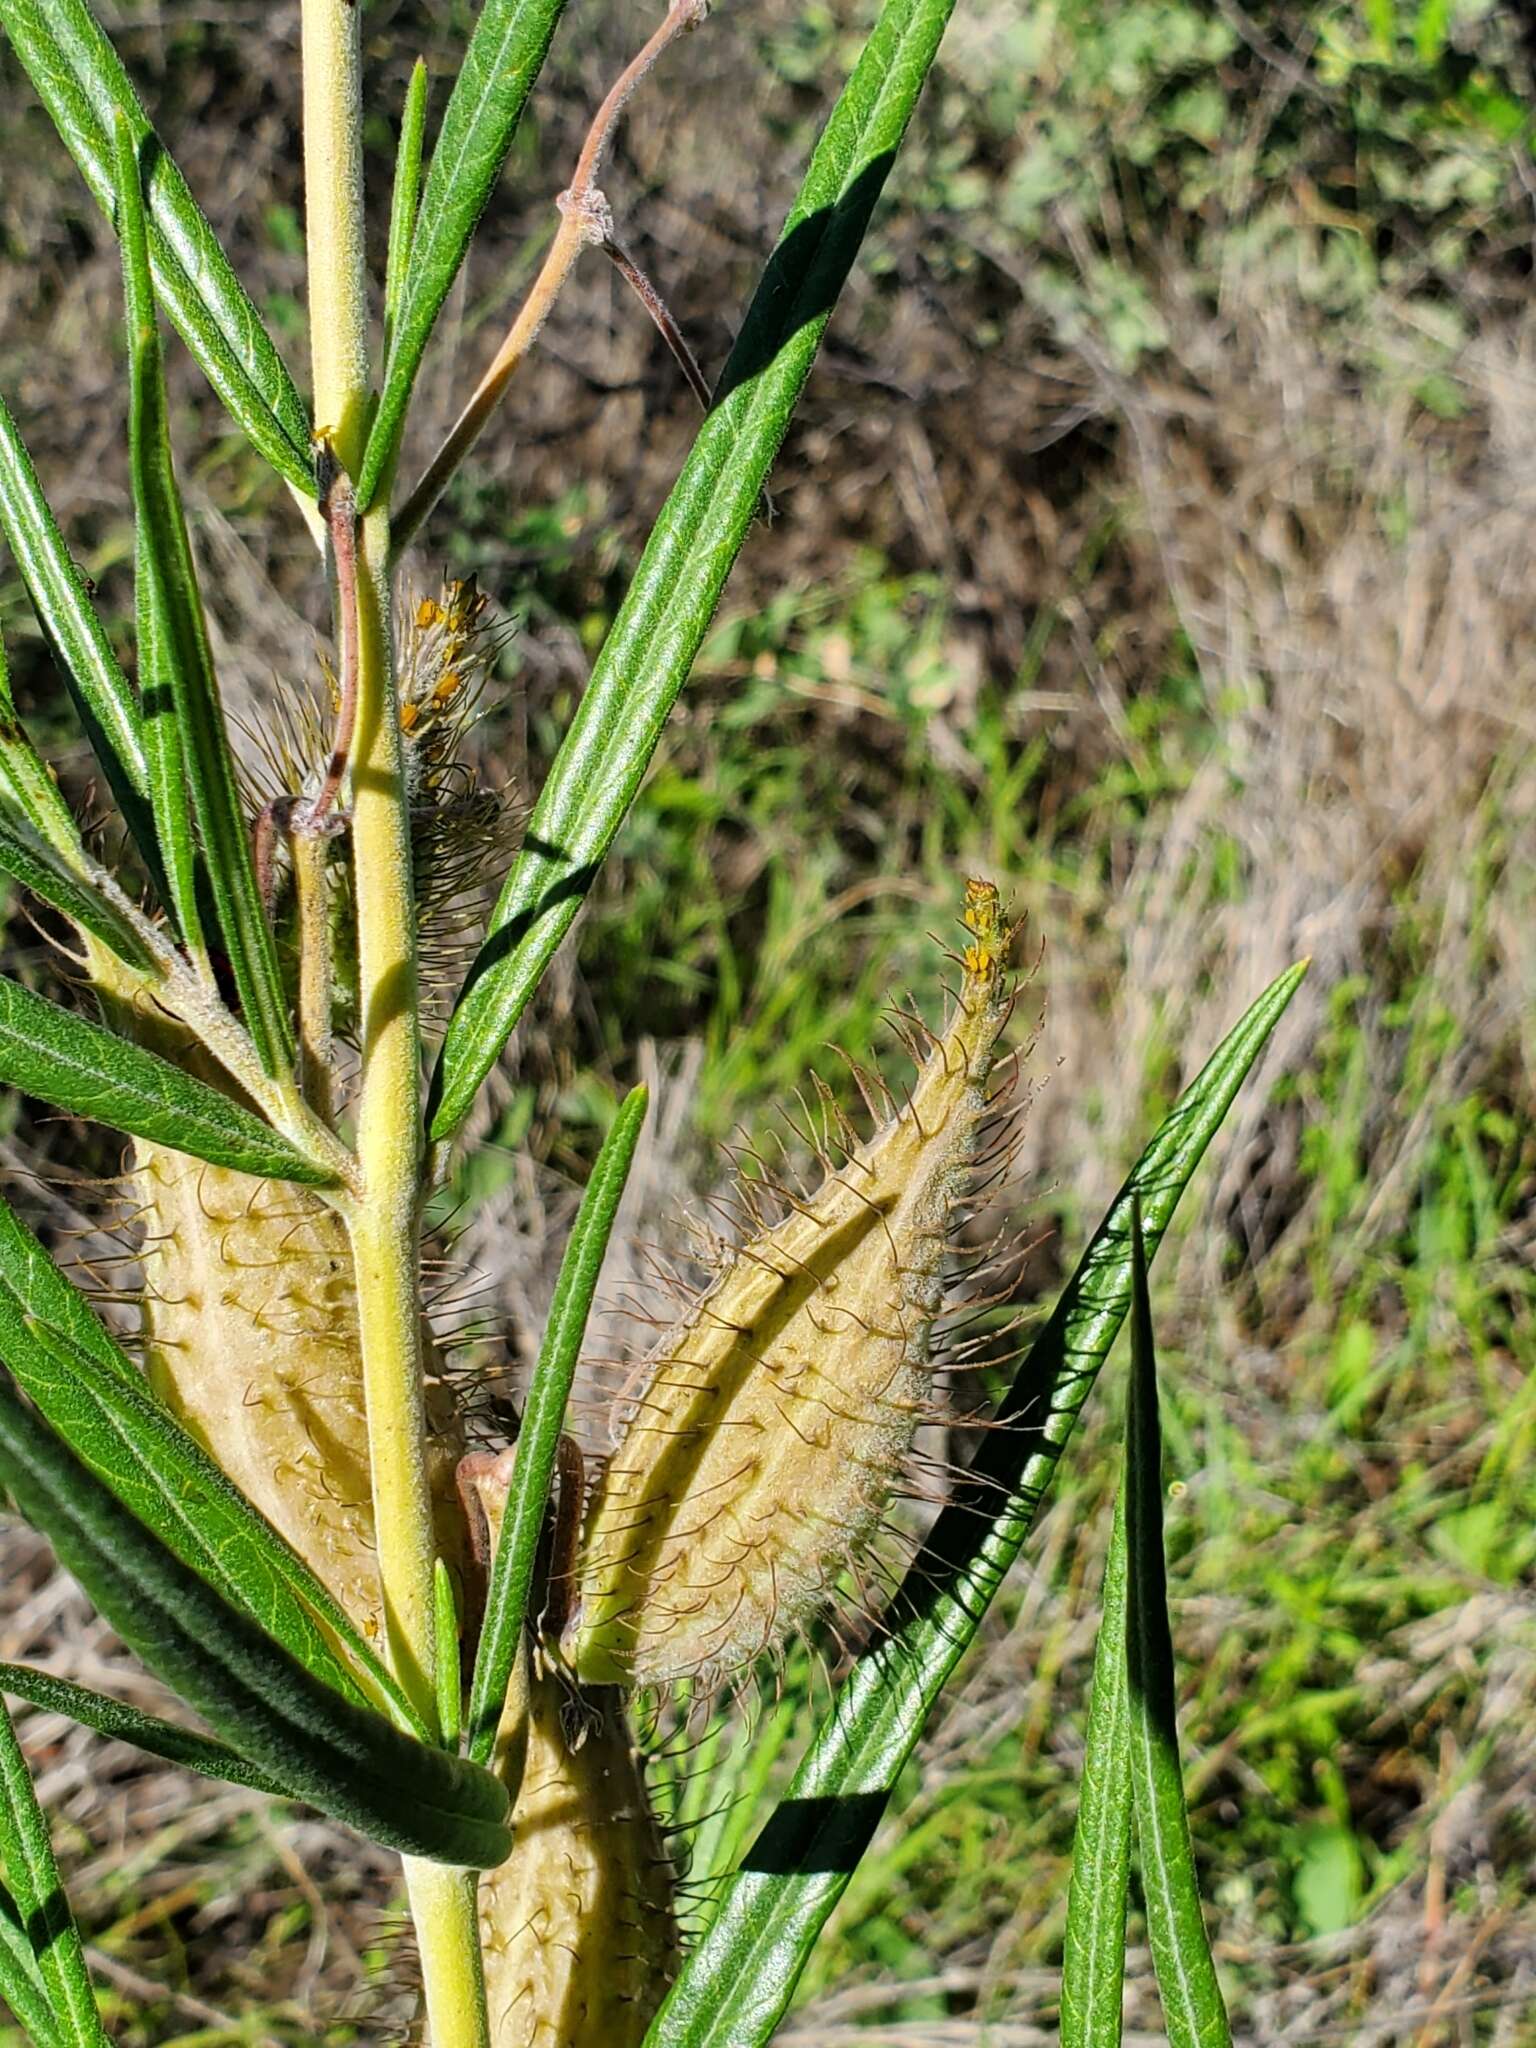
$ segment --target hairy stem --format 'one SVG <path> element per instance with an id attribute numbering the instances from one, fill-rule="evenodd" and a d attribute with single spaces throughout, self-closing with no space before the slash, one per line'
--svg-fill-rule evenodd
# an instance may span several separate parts
<path id="1" fill-rule="evenodd" d="M 367 423 L 369 326 L 363 233 L 360 12 L 353 0 L 302 0 L 303 121 L 309 316 L 316 435 L 330 443 L 343 470 L 354 475 L 360 461 Z"/>
<path id="2" fill-rule="evenodd" d="M 423 1161 L 417 951 L 408 812 L 391 638 L 388 511 L 382 505 L 354 529 L 355 554 L 335 593 L 354 613 L 340 620 L 339 641 L 355 651 L 355 696 L 350 746 L 361 1053 L 356 1145 L 362 1192 L 346 1211 L 354 1259 L 379 1573 L 390 1663 L 428 1727 L 436 1727 L 434 1539 L 428 1471 L 419 1284 L 419 1213 Z M 363 256 L 359 8 L 350 0 L 303 0 L 305 150 L 315 418 L 343 472 L 356 473 L 368 407 L 367 311 Z M 409 1859 L 406 1870 L 425 1982 L 429 2025 L 436 2048 L 485 2048 L 487 2032 L 471 1879 Z"/>

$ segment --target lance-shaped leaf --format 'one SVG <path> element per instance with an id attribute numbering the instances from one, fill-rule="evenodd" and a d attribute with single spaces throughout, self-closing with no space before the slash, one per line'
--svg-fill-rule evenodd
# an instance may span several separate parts
<path id="1" fill-rule="evenodd" d="M 768 2039 L 787 2006 L 807 1954 L 865 1849 L 939 1693 L 970 1642 L 1030 1529 L 1080 1410 L 1129 1307 L 1132 1287 L 1131 1216 L 1139 1199 L 1150 1253 L 1160 1243 L 1184 1188 L 1305 971 L 1305 962 L 1280 977 L 1254 1004 L 1172 1109 L 1112 1204 L 1045 1326 L 1031 1347 L 965 1482 L 944 1510 L 892 1602 L 885 1633 L 845 1680 L 779 1807 L 725 1889 L 715 1919 L 689 1958 L 646 2039 L 654 2048 L 752 2048 Z"/>
<path id="2" fill-rule="evenodd" d="M 107 2048 L 78 1930 L 65 1893 L 48 1832 L 8 1710 L 0 1702 L 0 1848 L 21 1929 L 33 1956 L 52 2022 L 52 2037 L 72 2048 Z"/>
<path id="3" fill-rule="evenodd" d="M 115 655 L 85 585 L 44 496 L 28 452 L 7 406 L 0 398 L 0 523 L 46 638 L 62 672 L 94 752 L 137 846 L 159 881 L 157 845 L 147 801 L 148 769 L 136 696 Z"/>
<path id="4" fill-rule="evenodd" d="M 1118 2048 L 1121 2041 L 1132 1800 L 1130 1771 L 1126 1637 L 1127 1570 L 1124 1494 L 1117 1498 L 1105 1571 L 1069 1890 L 1060 1999 L 1060 2048 Z"/>
<path id="5" fill-rule="evenodd" d="M 99 206 L 110 220 L 115 214 L 114 123 L 121 114 L 144 164 L 148 200 L 150 252 L 158 295 L 189 348 L 231 415 L 268 462 L 289 482 L 311 497 L 315 495 L 306 412 L 281 357 L 179 171 L 152 129 L 122 63 L 84 0 L 0 0 L 0 21 Z"/>
<path id="6" fill-rule="evenodd" d="M 427 1732 L 394 1679 L 311 1569 L 162 1405 L 85 1300 L 8 1206 L 0 1200 L 0 1356 L 23 1390 L 102 1482 L 185 1563 L 271 1634 L 317 1678 L 362 1704 L 366 1680 L 404 1726 L 424 1737 Z"/>
<path id="7" fill-rule="evenodd" d="M 469 1714 L 469 1755 L 482 1764 L 491 1757 L 499 1718 L 519 1646 L 562 1424 L 602 1263 L 643 1124 L 649 1095 L 642 1086 L 632 1090 L 616 1115 L 592 1171 L 564 1255 L 513 1454 L 513 1468 L 491 1577 L 474 1673 Z"/>
<path id="8" fill-rule="evenodd" d="M 1138 1861 L 1148 1934 L 1170 2048 L 1230 2048 L 1231 2032 L 1206 1933 L 1186 1809 L 1176 1726 L 1176 1685 L 1168 1607 L 1162 1520 L 1161 1442 L 1152 1325 L 1140 1216 L 1133 1213 L 1132 1371 L 1126 1430 L 1125 1517 L 1129 1558 L 1125 1633 L 1127 1664 L 1127 1761 L 1135 1815 Z"/>
<path id="9" fill-rule="evenodd" d="M 287 1792 L 405 1854 L 471 1867 L 490 1867 L 505 1859 L 509 1846 L 506 1791 L 489 1772 L 399 1732 L 382 1716 L 357 1706 L 322 1683 L 179 1559 L 118 1500 L 22 1400 L 7 1376 L 0 1376 L 0 1477 L 23 1515 L 52 1541 L 56 1553 L 130 1648 L 231 1746 Z"/>
<path id="10" fill-rule="evenodd" d="M 780 443 L 951 12 L 954 0 L 889 0 L 825 129 L 725 371 L 717 398 L 662 513 L 543 790 L 444 1039 L 430 1106 L 431 1134 L 440 1141 L 455 1132 L 575 915 L 639 788 L 750 526 Z"/>
<path id="11" fill-rule="evenodd" d="M 31 1667 L 0 1662 L 0 1691 L 15 1695 L 48 1712 L 58 1713 L 102 1735 L 216 1780 L 237 1784 L 276 1796 L 285 1796 L 283 1786 L 249 1763 L 226 1744 L 138 1710 L 128 1704 Z"/>
<path id="12" fill-rule="evenodd" d="M 413 385 L 429 338 L 499 174 L 527 96 L 542 64 L 565 0 L 484 0 L 454 85 L 430 163 L 389 342 L 382 390 L 357 484 L 358 507 L 368 508 L 397 450 Z"/>
<path id="13" fill-rule="evenodd" d="M 304 1155 L 250 1111 L 168 1061 L 6 979 L 0 978 L 0 1082 L 19 1088 L 59 1108 L 208 1161 L 267 1178 L 324 1186 L 334 1179 L 329 1169 Z"/>
<path id="14" fill-rule="evenodd" d="M 426 64 L 419 58 L 412 70 L 403 106 L 392 193 L 386 264 L 384 308 L 384 343 L 387 356 L 398 321 L 410 255 L 414 243 L 420 196 L 420 178 L 428 83 Z"/>
<path id="15" fill-rule="evenodd" d="M 65 915 L 83 931 L 90 932 L 125 962 L 142 969 L 151 965 L 150 953 L 128 919 L 21 818 L 6 815 L 4 800 L 0 798 L 0 870 Z"/>
<path id="16" fill-rule="evenodd" d="M 194 955 L 207 963 L 196 890 L 199 857 L 188 790 L 175 676 L 176 646 L 169 624 L 172 603 L 157 542 L 158 527 L 150 508 L 159 509 L 168 489 L 173 507 L 176 503 L 164 380 L 151 278 L 137 153 L 123 115 L 117 115 L 115 128 L 120 192 L 119 211 L 129 369 L 130 468 L 135 508 L 135 589 L 140 705 L 151 803 L 172 916 L 182 938 Z"/>
<path id="17" fill-rule="evenodd" d="M 198 929 L 195 895 L 196 852 L 184 811 L 189 788 L 221 931 L 249 1031 L 268 1075 L 290 1067 L 294 1041 L 272 932 L 260 893 L 170 446 L 165 390 L 148 269 L 146 232 L 136 149 L 126 120 L 119 115 L 115 130 L 131 371 L 130 429 L 144 717 L 153 736 L 147 749 L 152 797 L 174 910 L 190 943 Z"/>
<path id="18" fill-rule="evenodd" d="M 61 2038 L 16 1901 L 6 1887 L 0 1884 L 0 1996 L 23 2027 L 32 2048 L 60 2048 Z"/>

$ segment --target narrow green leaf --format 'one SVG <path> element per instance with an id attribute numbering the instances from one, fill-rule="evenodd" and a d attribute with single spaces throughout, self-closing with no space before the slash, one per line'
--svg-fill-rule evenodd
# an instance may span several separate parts
<path id="1" fill-rule="evenodd" d="M 20 1665 L 0 1662 L 0 1691 L 11 1693 L 48 1712 L 58 1713 L 98 1733 L 213 1779 L 238 1784 L 279 1797 L 286 1796 L 282 1784 L 251 1765 L 224 1743 L 146 1714 L 125 1703 L 50 1674 Z"/>
<path id="2" fill-rule="evenodd" d="M 169 910 L 182 939 L 195 956 L 207 960 L 197 896 L 198 853 L 186 775 L 175 678 L 177 646 L 168 622 L 172 602 L 156 547 L 156 514 L 162 511 L 167 482 L 173 506 L 177 501 L 170 461 L 169 420 L 149 259 L 138 155 L 125 118 L 118 113 L 115 128 L 125 315 L 129 368 L 129 421 L 130 467 L 135 509 L 135 588 L 140 707 L 148 773 L 149 796 L 166 879 Z"/>
<path id="3" fill-rule="evenodd" d="M 1140 1208 L 1132 1214 L 1133 1291 L 1131 1317 L 1132 1360 L 1126 1436 L 1125 1511 L 1129 1557 L 1126 1628 L 1128 1760 L 1135 1816 L 1139 1868 L 1148 1934 L 1170 2048 L 1231 2048 L 1230 2028 L 1205 1929 L 1186 1806 L 1176 1727 L 1176 1680 L 1168 1608 L 1162 1521 L 1162 1458 L 1153 1334 Z"/>
<path id="4" fill-rule="evenodd" d="M 151 964 L 148 950 L 128 920 L 102 895 L 69 866 L 66 861 L 21 818 L 7 816 L 0 799 L 0 870 L 71 919 L 81 930 L 91 932 L 122 960 L 141 969 Z"/>
<path id="5" fill-rule="evenodd" d="M 315 1574 L 158 1400 L 88 1304 L 9 1206 L 0 1199 L 0 1358 L 49 1422 L 104 1484 L 185 1563 L 268 1632 L 318 1679 L 363 1704 L 367 1681 L 404 1727 L 424 1738 L 428 1732 L 381 1661 Z"/>
<path id="6" fill-rule="evenodd" d="M 308 417 L 283 361 L 179 170 L 153 131 L 121 61 L 84 0 L 0 0 L 0 18 L 41 99 L 103 213 L 113 219 L 116 201 L 113 128 L 121 113 L 146 170 L 150 252 L 159 298 L 228 411 L 262 455 L 285 479 L 312 498 L 315 494 Z"/>
<path id="7" fill-rule="evenodd" d="M 546 1329 L 532 1376 L 514 1451 L 513 1468 L 499 1542 L 491 1574 L 473 1679 L 468 1720 L 470 1756 L 479 1763 L 488 1761 L 526 1618 L 530 1587 L 566 1408 L 601 1268 L 648 1105 L 648 1090 L 639 1086 L 631 1091 L 615 1116 L 593 1168 L 561 1263 Z"/>
<path id="8" fill-rule="evenodd" d="M 106 2036 L 102 2028 L 78 1930 L 65 1893 L 49 1835 L 8 1710 L 0 1702 L 0 1847 L 21 1927 L 29 1943 L 58 2038 L 76 2048 L 106 2048 Z"/>
<path id="9" fill-rule="evenodd" d="M 0 1884 L 0 1995 L 25 2031 L 33 2048 L 61 2048 L 61 2039 L 15 1899 L 7 1888 Z"/>
<path id="10" fill-rule="evenodd" d="M 1118 2048 L 1122 2038 L 1123 1987 L 1132 1805 L 1130 1772 L 1126 1632 L 1127 1566 L 1124 1496 L 1117 1500 L 1102 1590 L 1102 1614 L 1097 1642 L 1065 1930 L 1059 2030 L 1060 2048 Z"/>
<path id="11" fill-rule="evenodd" d="M 367 510 L 394 462 L 412 390 L 428 339 L 498 177 L 529 92 L 543 62 L 565 0 L 484 0 L 454 85 L 430 163 L 385 364 L 383 387 L 356 487 L 359 510 Z"/>
<path id="12" fill-rule="evenodd" d="M 22 1089 L 70 1113 L 94 1119 L 209 1162 L 273 1179 L 323 1185 L 333 1179 L 329 1170 L 302 1154 L 267 1124 L 227 1096 L 125 1038 L 28 991 L 15 982 L 0 977 L 0 1082 Z"/>
<path id="13" fill-rule="evenodd" d="M 428 85 L 426 64 L 419 58 L 412 70 L 402 111 L 393 186 L 387 252 L 384 309 L 384 350 L 387 359 L 398 320 L 407 267 L 415 237 L 420 191 L 420 177 Z"/>
<path id="14" fill-rule="evenodd" d="M 90 743 L 136 844 L 158 880 L 158 856 L 152 821 L 147 804 L 148 770 L 137 700 L 114 652 L 43 493 L 28 452 L 7 406 L 0 398 L 0 523 L 43 631 L 68 686 Z"/>
<path id="15" fill-rule="evenodd" d="M 18 1396 L 8 1377 L 0 1376 L 0 1481 L 130 1648 L 234 1749 L 296 1797 L 400 1852 L 458 1865 L 486 1868 L 504 1860 L 509 1848 L 506 1790 L 490 1773 L 397 1731 L 384 1717 L 357 1706 L 319 1681 L 147 1530 Z"/>
<path id="16" fill-rule="evenodd" d="M 268 1075 L 291 1068 L 294 1040 L 273 935 L 261 898 L 169 441 L 168 412 L 149 276 L 138 155 L 126 120 L 119 115 L 115 131 L 131 365 L 130 436 L 136 525 L 136 569 L 145 719 L 155 736 L 148 749 L 154 804 L 173 905 L 190 944 L 198 930 L 195 883 L 196 856 L 184 807 L 189 788 L 222 935 L 247 1026 Z"/>
<path id="17" fill-rule="evenodd" d="M 888 1610 L 885 1633 L 850 1672 L 778 1809 L 725 1889 L 714 1922 L 691 1954 L 647 2038 L 651 2048 L 749 2048 L 768 2039 L 786 2008 L 806 1956 L 877 1826 L 893 1785 L 947 1679 L 963 1654 L 1033 1523 L 1076 1419 L 1130 1305 L 1132 1203 L 1140 1199 L 1150 1251 L 1161 1241 L 1184 1188 L 1306 970 L 1303 962 L 1279 978 L 1249 1010 L 1169 1113 L 1113 1203 L 1014 1380 L 966 1482 L 943 1511 Z"/>
<path id="18" fill-rule="evenodd" d="M 458 1612 L 452 1577 L 443 1559 L 439 1557 L 434 1560 L 435 1675 L 438 1736 L 441 1746 L 452 1753 L 458 1753 L 462 1733 L 461 1644 Z"/>
<path id="19" fill-rule="evenodd" d="M 0 644 L 0 798 L 12 814 L 26 820 L 33 832 L 78 874 L 85 860 L 83 844 L 74 816 L 48 768 L 23 727 L 14 702 L 4 650 Z"/>
<path id="20" fill-rule="evenodd" d="M 444 1038 L 429 1107 L 431 1135 L 444 1140 L 457 1129 L 580 906 L 640 786 L 671 708 L 686 679 L 758 506 L 759 497 L 954 5 L 954 0 L 888 0 L 825 130 L 727 365 L 718 394 L 658 522 L 543 789 Z"/>

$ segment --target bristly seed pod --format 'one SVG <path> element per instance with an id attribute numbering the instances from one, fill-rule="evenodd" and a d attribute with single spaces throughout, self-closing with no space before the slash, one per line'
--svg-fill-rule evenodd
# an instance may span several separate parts
<path id="1" fill-rule="evenodd" d="M 490 2039 L 537 2048 L 638 2048 L 679 1964 L 674 1871 L 649 1801 L 643 1773 L 616 1691 L 578 1692 L 533 1654 L 513 1682 L 492 1761 L 513 1793 L 513 1855 L 481 1878 L 478 1898 Z M 512 1460 L 474 1453 L 458 1467 L 461 1490 L 473 1496 L 484 1519 L 487 1558 L 498 1542 Z"/>
<path id="2" fill-rule="evenodd" d="M 932 1410 L 933 1328 L 944 1298 L 944 1263 L 957 1207 L 969 1193 L 997 1041 L 1012 1004 L 1007 958 L 1013 936 L 992 884 L 969 883 L 964 917 L 970 936 L 956 1011 L 898 1112 L 781 1221 L 743 1244 L 712 1286 L 650 1352 L 638 1397 L 589 1507 L 575 1572 L 576 1604 L 561 1646 L 572 1671 L 589 1683 L 657 1684 L 686 1677 L 710 1686 L 776 1647 L 826 1599 L 851 1555 L 873 1535 L 888 1507 L 920 1419 Z"/>

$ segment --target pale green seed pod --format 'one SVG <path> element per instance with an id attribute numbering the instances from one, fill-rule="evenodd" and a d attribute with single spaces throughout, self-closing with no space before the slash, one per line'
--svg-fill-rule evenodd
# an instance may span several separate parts
<path id="1" fill-rule="evenodd" d="M 146 1377 L 167 1406 L 311 1567 L 370 1641 L 383 1649 L 383 1615 L 376 1556 L 363 1373 L 351 1249 L 343 1222 L 321 1199 L 299 1186 L 267 1182 L 141 1143 L 131 1175 L 142 1239 L 142 1337 Z M 439 1552 L 457 1574 L 462 1567 L 463 1522 L 452 1478 L 462 1440 L 440 1391 L 428 1453 Z"/>
<path id="2" fill-rule="evenodd" d="M 572 1704 L 561 1679 L 541 1674 L 530 1681 L 523 1775 L 512 1818 L 514 1849 L 507 1862 L 481 1879 L 479 1898 L 486 1989 L 492 2041 L 534 2048 L 638 2048 L 677 1968 L 679 1954 L 672 1868 L 657 1826 L 617 1695 L 610 1691 Z"/>
<path id="3" fill-rule="evenodd" d="M 578 1692 L 535 1655 L 521 1662 L 502 1720 L 492 1761 L 513 1794 L 513 1853 L 506 1863 L 482 1876 L 478 1893 L 485 1984 L 492 2042 L 527 2048 L 639 2048 L 680 1961 L 674 1871 L 652 1810 L 639 1755 L 633 1746 L 616 1691 Z M 475 1495 L 485 1516 L 488 1554 L 498 1541 L 511 1460 L 476 1453 L 460 1463 L 460 1486 Z"/>
<path id="4" fill-rule="evenodd" d="M 370 1641 L 383 1642 L 352 1258 L 344 1225 L 317 1197 L 297 1186 L 267 1183 L 146 1144 L 136 1147 L 133 1179 L 142 1231 L 144 1365 L 150 1384 L 171 1410 L 309 1564 Z"/>
<path id="5" fill-rule="evenodd" d="M 575 1570 L 576 1603 L 561 1646 L 569 1666 L 584 1682 L 652 1685 L 682 1678 L 715 1684 L 779 1645 L 827 1599 L 849 1559 L 874 1533 L 887 1511 L 920 1419 L 932 1409 L 933 1331 L 944 1297 L 943 1263 L 989 1109 L 988 1083 L 1012 994 L 1005 962 L 1012 937 L 991 884 L 968 885 L 968 945 L 956 1011 L 896 1114 L 779 1223 L 743 1244 L 711 1287 L 653 1349 L 616 1449 L 593 1490 Z"/>

